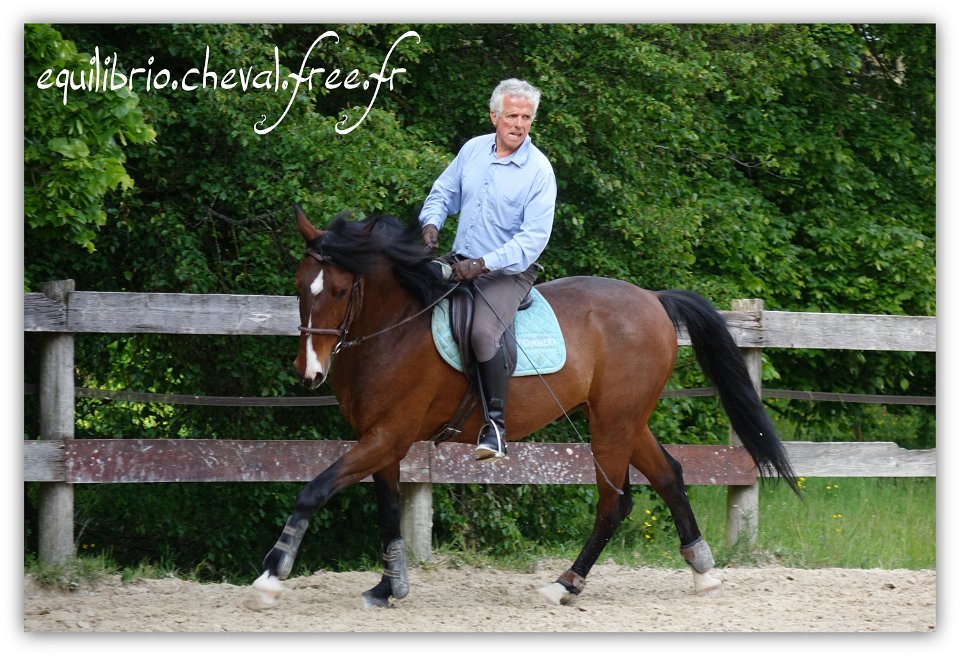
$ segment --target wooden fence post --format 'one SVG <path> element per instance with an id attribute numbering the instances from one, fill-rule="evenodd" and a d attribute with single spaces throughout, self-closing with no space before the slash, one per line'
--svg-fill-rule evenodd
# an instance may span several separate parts
<path id="1" fill-rule="evenodd" d="M 39 386 L 40 420 L 40 440 L 69 440 L 74 438 L 75 409 L 74 356 L 74 339 L 71 333 L 49 333 L 44 335 L 40 361 Z M 71 484 L 61 482 L 41 483 L 38 525 L 38 558 L 41 563 L 48 564 L 62 563 L 73 557 L 75 552 L 73 529 L 74 525 L 74 492 Z M 51 300 L 66 304 L 68 296 L 76 288 L 73 280 L 45 283 L 42 287 L 43 294 Z"/>
<path id="2" fill-rule="evenodd" d="M 749 544 L 755 543 L 757 537 L 759 518 L 759 479 L 757 484 L 745 486 L 732 485 L 728 487 L 727 510 L 727 532 L 726 541 L 728 546 L 732 546 L 739 541 L 745 541 Z M 759 395 L 762 385 L 762 348 L 743 348 L 742 351 L 747 367 L 755 388 Z M 761 321 L 764 303 L 762 299 L 739 299 L 732 302 L 733 312 L 755 313 Z M 731 429 L 730 436 L 730 445 L 741 445 L 741 441 Z"/>
<path id="3" fill-rule="evenodd" d="M 432 523 L 433 517 L 432 494 L 432 483 L 401 483 L 400 488 L 401 514 L 401 533 L 403 537 L 408 551 L 415 562 L 428 562 L 432 560 Z"/>

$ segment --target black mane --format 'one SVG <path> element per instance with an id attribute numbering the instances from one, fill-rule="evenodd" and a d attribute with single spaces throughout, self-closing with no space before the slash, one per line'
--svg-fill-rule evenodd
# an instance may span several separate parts
<path id="1" fill-rule="evenodd" d="M 397 218 L 387 215 L 374 215 L 358 221 L 349 221 L 349 213 L 343 212 L 335 216 L 325 233 L 308 244 L 309 248 L 326 257 L 339 266 L 355 274 L 364 274 L 383 266 L 385 261 L 390 264 L 398 281 L 407 291 L 427 306 L 449 290 L 450 284 L 440 279 L 438 267 L 430 264 L 436 256 L 425 248 L 421 241 L 419 232 L 412 226 L 406 228 Z"/>

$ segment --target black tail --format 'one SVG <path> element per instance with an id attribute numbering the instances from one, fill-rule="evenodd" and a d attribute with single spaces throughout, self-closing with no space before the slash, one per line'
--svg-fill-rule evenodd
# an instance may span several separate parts
<path id="1" fill-rule="evenodd" d="M 669 290 L 656 293 L 678 332 L 682 323 L 686 328 L 698 362 L 706 375 L 714 385 L 733 429 L 761 472 L 768 476 L 778 476 L 786 481 L 797 494 L 801 495 L 791 466 L 771 421 L 756 392 L 739 349 L 729 333 L 723 318 L 705 298 L 693 292 L 682 290 Z"/>

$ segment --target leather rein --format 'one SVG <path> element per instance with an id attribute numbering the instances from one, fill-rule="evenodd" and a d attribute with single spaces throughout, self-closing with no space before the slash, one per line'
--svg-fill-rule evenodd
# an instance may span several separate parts
<path id="1" fill-rule="evenodd" d="M 371 334 L 350 341 L 345 340 L 347 334 L 362 305 L 363 297 L 363 277 L 355 273 L 347 310 L 342 322 L 338 328 L 315 328 L 300 325 L 298 328 L 300 332 L 309 334 L 334 335 L 339 338 L 337 343 L 333 350 L 331 355 L 335 355 L 342 349 L 356 346 L 399 327 L 415 319 L 431 310 L 451 294 L 461 284 L 458 282 L 436 300 L 418 312 L 392 325 Z M 312 249 L 308 249 L 306 255 L 312 257 L 320 263 L 332 262 L 332 259 Z"/>

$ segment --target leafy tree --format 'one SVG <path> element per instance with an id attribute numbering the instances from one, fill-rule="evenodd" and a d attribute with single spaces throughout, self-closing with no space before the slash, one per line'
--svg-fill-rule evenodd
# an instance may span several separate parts
<path id="1" fill-rule="evenodd" d="M 59 234 L 30 230 L 26 237 L 26 277 L 28 282 L 73 277 L 79 289 L 292 294 L 292 271 L 303 242 L 293 229 L 291 205 L 297 201 L 319 222 L 346 207 L 406 215 L 444 164 L 444 152 L 424 145 L 420 134 L 401 125 L 391 114 L 375 106 L 360 129 L 341 137 L 333 129 L 351 98 L 326 99 L 324 87 L 315 88 L 274 132 L 259 137 L 252 128 L 259 115 L 280 116 L 288 99 L 278 94 L 213 92 L 177 93 L 169 87 L 142 95 L 140 108 L 156 131 L 156 143 L 126 146 L 125 152 L 137 177 L 135 193 L 106 208 L 112 220 L 95 233 L 96 252 L 59 243 Z M 138 335 L 117 337 L 81 336 L 77 342 L 77 384 L 88 387 L 238 396 L 302 396 L 290 369 L 296 342 L 286 339 Z M 205 562 L 220 573 L 225 560 L 245 572 L 262 557 L 262 548 L 290 508 L 290 486 L 259 487 L 206 485 L 203 507 L 214 513 L 237 508 L 233 538 L 196 530 L 204 514 L 195 508 L 184 517 L 171 510 L 186 509 L 180 488 L 143 486 L 152 494 L 127 498 L 131 488 L 83 487 L 78 493 L 78 515 L 91 508 L 87 533 L 125 559 L 158 555 L 156 544 L 163 535 L 196 537 L 164 548 L 175 563 Z M 351 438 L 350 432 L 333 409 L 224 409 L 82 400 L 78 406 L 77 435 L 117 437 L 246 438 Z M 84 46 L 122 54 L 122 61 L 140 63 L 154 57 L 158 67 L 183 70 L 201 63 L 210 44 L 210 70 L 262 65 L 273 56 L 272 43 L 298 49 L 317 32 L 304 28 L 293 34 L 281 26 L 196 25 L 128 26 L 60 26 Z M 324 559 L 339 558 L 331 547 L 361 541 L 349 522 L 332 522 L 341 509 L 370 507 L 370 494 L 359 486 L 341 496 L 314 522 L 314 533 L 327 529 L 315 549 L 326 548 Z M 400 26 L 380 29 L 360 26 L 337 30 L 343 40 L 376 32 L 354 66 L 370 69 L 382 56 L 384 38 L 401 35 Z M 27 336 L 27 380 L 35 380 L 36 341 Z M 35 408 L 28 408 L 27 433 L 35 433 Z M 330 66 L 347 67 L 335 48 Z M 243 527 L 243 513 L 255 513 L 253 525 Z M 361 558 L 376 558 L 375 540 L 366 542 L 371 554 Z M 302 564 L 318 566 L 307 551 Z M 225 541 L 235 546 L 226 554 L 219 547 Z M 324 106 L 336 107 L 333 114 L 321 113 Z"/>
<path id="2" fill-rule="evenodd" d="M 115 190 L 130 190 L 135 183 L 125 168 L 124 145 L 150 143 L 156 134 L 144 119 L 137 95 L 124 88 L 113 93 L 70 93 L 77 80 L 73 74 L 65 78 L 61 72 L 89 73 L 91 56 L 79 53 L 74 45 L 49 26 L 27 24 L 24 30 L 25 79 L 24 98 L 24 211 L 26 225 L 36 234 L 48 239 L 65 239 L 93 252 L 96 230 L 107 222 L 106 195 Z"/>

